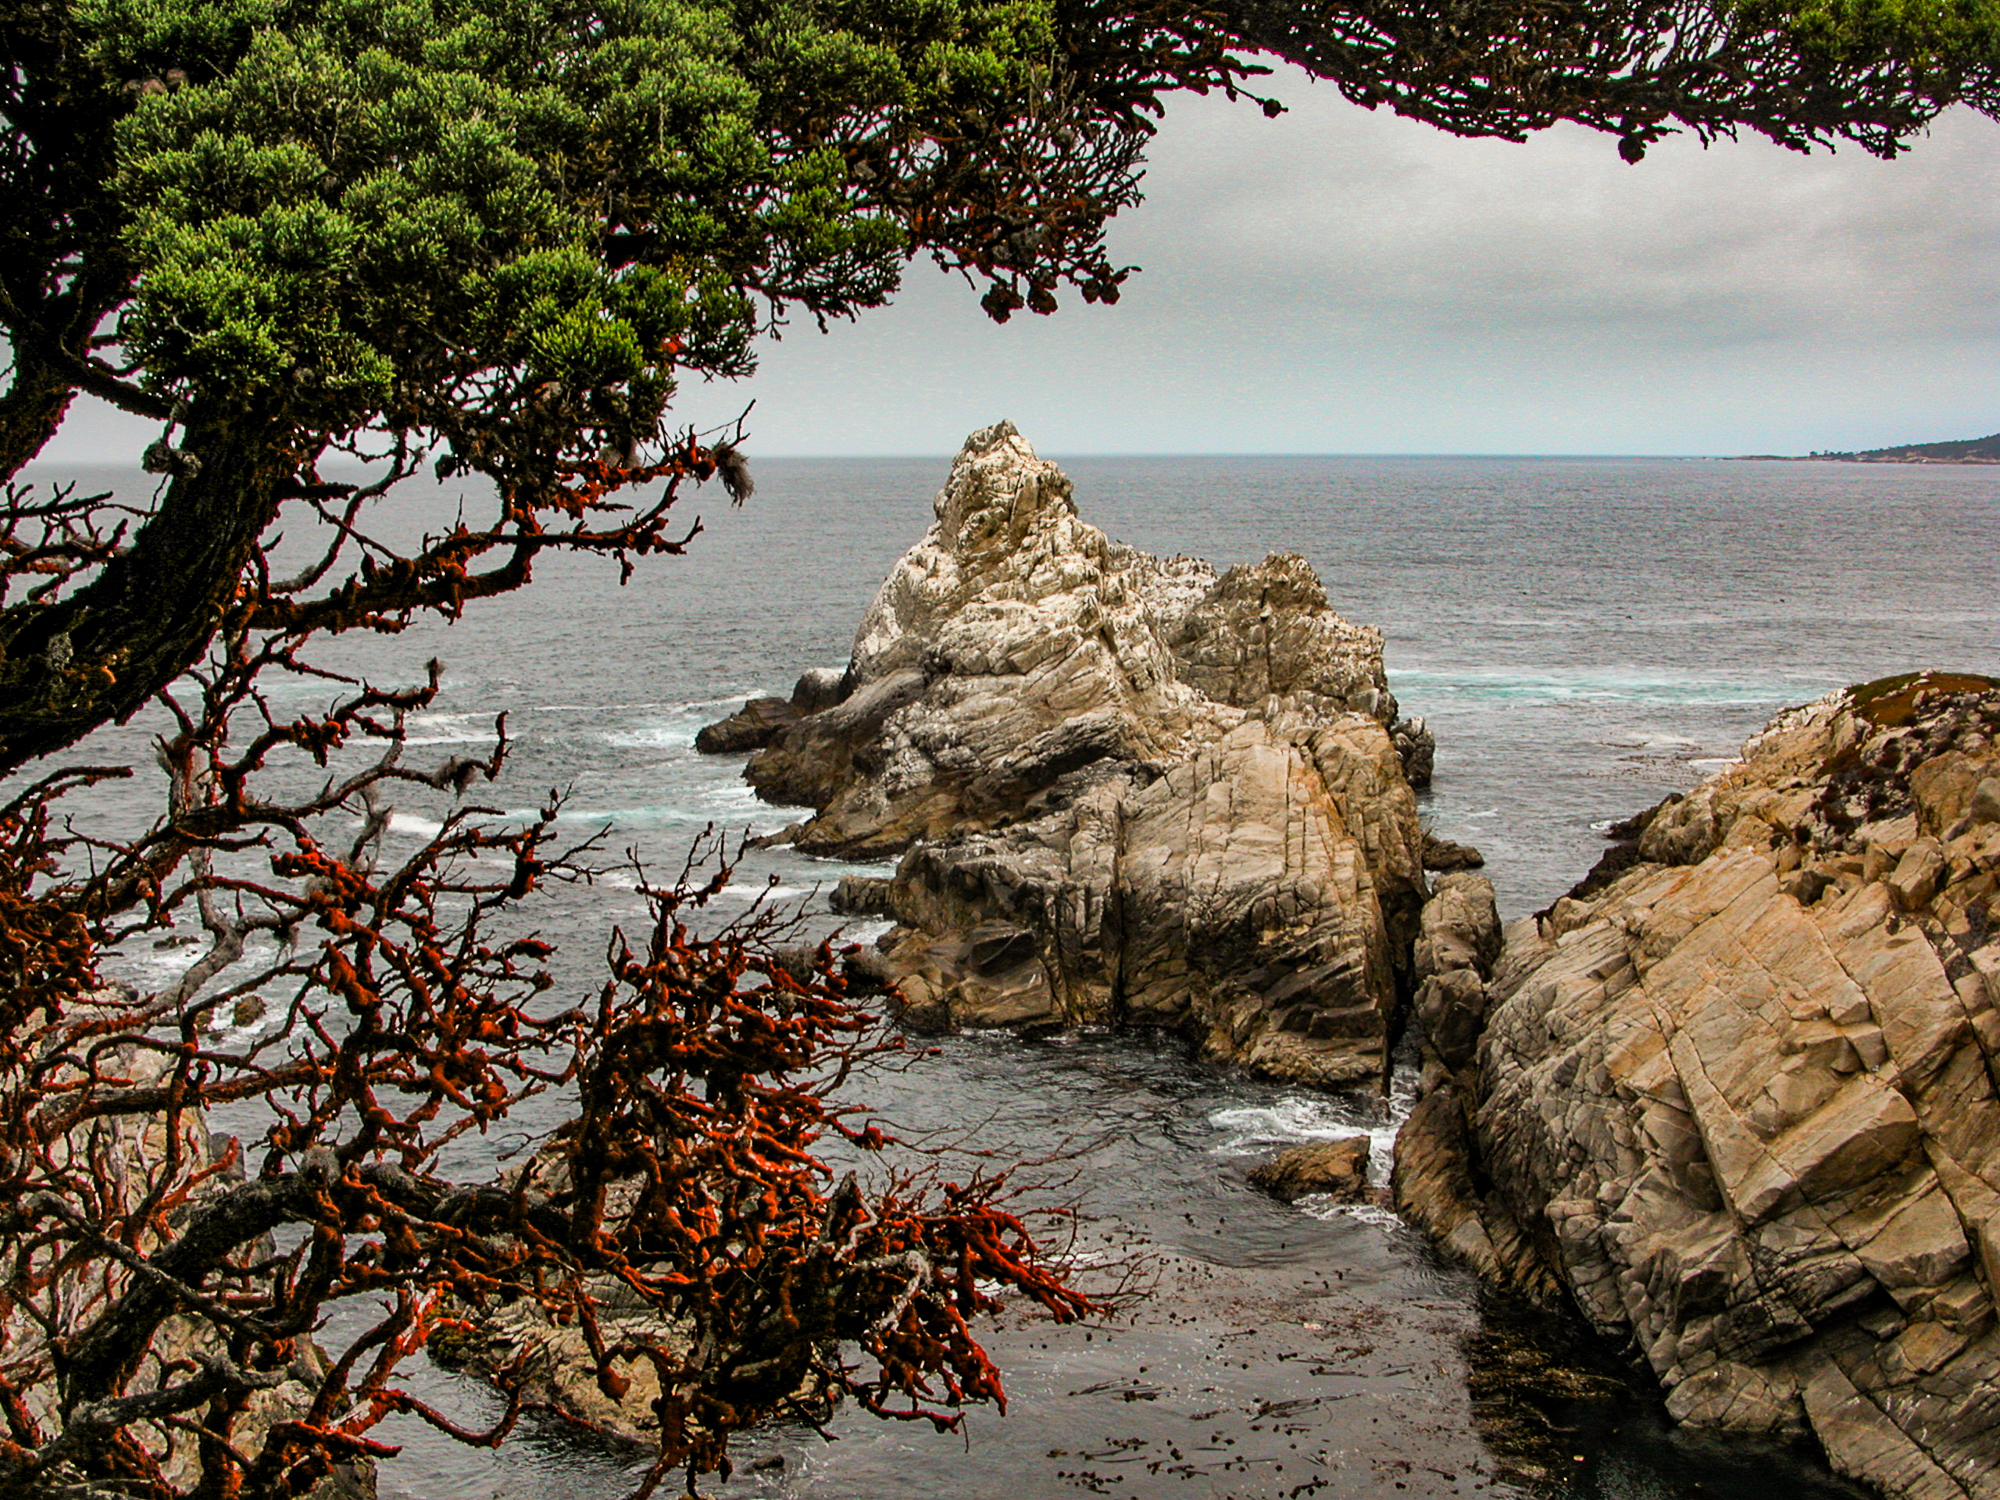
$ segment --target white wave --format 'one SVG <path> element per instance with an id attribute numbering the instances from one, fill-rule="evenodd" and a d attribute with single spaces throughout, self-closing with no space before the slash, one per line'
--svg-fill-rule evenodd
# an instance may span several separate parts
<path id="1" fill-rule="evenodd" d="M 602 731 L 598 737 L 612 747 L 641 749 L 664 748 L 691 748 L 699 726 L 691 723 L 676 724 L 647 724 L 628 729 Z"/>
<path id="2" fill-rule="evenodd" d="M 272 1007 L 256 1018 L 242 1025 L 235 1025 L 219 1012 L 210 1020 L 209 1035 L 214 1041 L 224 1045 L 239 1046 L 277 1029 L 284 1021 L 286 1013 L 284 1007 Z"/>
<path id="3" fill-rule="evenodd" d="M 1398 1231 L 1404 1228 L 1403 1222 L 1395 1212 L 1370 1203 L 1341 1203 L 1326 1195 L 1310 1195 L 1296 1200 L 1294 1207 L 1314 1218 L 1326 1221 L 1342 1218 L 1352 1219 L 1385 1231 Z"/>
<path id="4" fill-rule="evenodd" d="M 891 876 L 897 870 L 899 861 L 893 858 L 879 861 L 863 861 L 792 850 L 789 856 L 806 864 L 816 872 L 825 872 L 824 878 L 831 880 L 849 874 L 868 876 Z"/>
<path id="5" fill-rule="evenodd" d="M 722 894 L 741 899 L 763 898 L 775 901 L 787 901 L 813 895 L 813 888 L 784 884 L 771 885 L 754 881 L 733 881 L 723 888 Z"/>
<path id="6" fill-rule="evenodd" d="M 698 827 L 712 820 L 713 810 L 677 804 L 651 804 L 619 807 L 595 808 L 564 807 L 562 814 L 564 821 L 590 825 L 615 825 L 621 827 L 691 824 Z"/>
<path id="7" fill-rule="evenodd" d="M 1392 674 L 1391 688 L 1414 701 L 1432 696 L 1489 702 L 1550 703 L 1739 704 L 1779 703 L 1797 694 L 1790 681 L 1761 682 L 1679 675 L 1657 671 L 1572 669 L 1550 666 L 1507 671 L 1405 669 Z"/>
<path id="8" fill-rule="evenodd" d="M 595 703 L 533 705 L 528 712 L 568 713 L 650 712 L 681 712 L 718 707 L 733 701 L 741 694 L 723 698 L 679 701 L 665 700 L 601 704 Z"/>
<path id="9" fill-rule="evenodd" d="M 206 944 L 197 942 L 166 949 L 156 949 L 138 952 L 126 951 L 122 956 L 142 971 L 152 971 L 162 976 L 179 976 L 209 951 Z"/>
<path id="10" fill-rule="evenodd" d="M 1213 1112 L 1207 1117 L 1211 1126 L 1229 1137 L 1210 1148 L 1210 1155 L 1235 1156 L 1258 1154 L 1273 1145 L 1306 1143 L 1366 1134 L 1374 1141 L 1383 1129 L 1392 1141 L 1395 1126 L 1380 1127 L 1359 1117 L 1356 1106 L 1337 1099 L 1287 1095 L 1268 1105 L 1225 1108 Z M 1380 1106 L 1370 1101 L 1359 1107 L 1373 1113 Z"/>
<path id="11" fill-rule="evenodd" d="M 405 721 L 406 733 L 403 743 L 410 746 L 449 744 L 491 744 L 494 738 L 494 716 L 468 713 L 431 712 L 413 714 Z"/>
<path id="12" fill-rule="evenodd" d="M 392 813 L 389 819 L 390 831 L 426 839 L 432 838 L 442 831 L 442 823 L 401 813 Z"/>

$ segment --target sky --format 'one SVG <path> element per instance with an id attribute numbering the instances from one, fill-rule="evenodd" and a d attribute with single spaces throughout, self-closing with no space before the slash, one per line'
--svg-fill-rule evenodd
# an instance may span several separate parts
<path id="1" fill-rule="evenodd" d="M 1885 163 L 1855 148 L 1803 156 L 1760 141 L 1660 143 L 1636 166 L 1621 162 L 1612 137 L 1565 126 L 1520 143 L 1468 140 L 1344 102 L 1332 88 L 1285 69 L 1274 83 L 1290 112 L 1276 120 L 1215 97 L 1175 100 L 1150 155 L 1145 201 L 1112 224 L 1114 258 L 1140 267 L 1116 307 L 1088 306 L 1072 294 L 1056 314 L 991 325 L 965 283 L 915 265 L 894 303 L 823 335 L 807 320 L 765 347 L 756 377 L 684 391 L 681 415 L 706 426 L 754 402 L 751 452 L 766 455 L 950 454 L 970 429 L 1006 416 L 1051 453 L 1793 453 L 1980 436 L 2000 429 L 2000 122 L 1961 109 L 1948 112 L 1905 155 Z M 95 411 L 60 437 L 49 458 L 103 457 L 121 418 Z"/>

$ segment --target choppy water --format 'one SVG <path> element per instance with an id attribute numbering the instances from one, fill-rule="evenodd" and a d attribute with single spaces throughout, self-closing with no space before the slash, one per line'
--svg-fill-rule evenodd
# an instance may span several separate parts
<path id="1" fill-rule="evenodd" d="M 1286 548 L 1307 555 L 1342 612 L 1385 629 L 1392 689 L 1438 730 L 1437 780 L 1425 809 L 1437 832 L 1482 847 L 1509 918 L 1548 903 L 1596 859 L 1602 827 L 1723 763 L 1772 711 L 1844 683 L 1922 666 L 2000 668 L 2000 473 L 1989 470 L 1631 460 L 1268 458 L 1079 459 L 1067 463 L 1085 516 L 1127 542 L 1233 564 Z M 1246 1186 L 1246 1168 L 1278 1146 L 1362 1127 L 1376 1134 L 1379 1172 L 1395 1117 L 1382 1102 L 1271 1086 L 1188 1063 L 1171 1044 L 1125 1036 L 1042 1043 L 955 1037 L 911 1071 L 872 1080 L 866 1096 L 890 1118 L 919 1129 L 981 1124 L 981 1143 L 1034 1156 L 1088 1138 L 1080 1191 L 1099 1235 L 1156 1249 L 1162 1290 L 1125 1326 L 1095 1330 L 1005 1326 L 990 1341 L 1013 1395 L 1008 1416 L 975 1415 L 965 1440 L 842 1414 L 831 1446 L 804 1429 L 760 1435 L 725 1494 L 799 1497 L 1370 1496 L 1517 1493 L 1525 1479 L 1487 1440 L 1489 1410 L 1471 1395 L 1496 1384 L 1493 1348 L 1520 1329 L 1381 1210 L 1282 1207 Z M 746 510 L 708 499 L 690 557 L 647 565 L 625 589 L 607 566 L 549 566 L 529 592 L 479 607 L 461 626 L 342 647 L 355 667 L 406 679 L 433 652 L 447 661 L 446 693 L 412 738 L 419 751 L 480 745 L 503 710 L 518 748 L 499 800 L 526 809 L 552 785 L 569 788 L 568 817 L 668 870 L 703 825 L 770 832 L 797 814 L 756 804 L 739 779 L 740 761 L 696 756 L 693 732 L 750 694 L 786 692 L 800 668 L 843 663 L 858 616 L 888 564 L 923 530 L 945 461 L 769 461 Z M 1803 1455 L 1670 1433 L 1648 1400 L 1547 1404 L 1559 1492 L 1608 1500 L 1847 1493 Z M 465 1452 L 410 1426 L 405 1455 L 383 1468 L 383 1494 L 413 1500 L 615 1496 L 628 1479 L 625 1458 L 554 1430 L 535 1430 L 498 1455 Z M 642 916 L 629 879 L 547 896 L 536 920 L 566 941 L 580 986 L 610 924 Z M 736 894 L 808 895 L 853 867 L 773 850 L 745 865 Z M 486 1397 L 441 1373 L 426 1380 L 471 1414 Z M 141 956 L 156 975 L 187 959 L 178 949 Z M 416 522 L 447 517 L 444 498 L 407 507 Z M 508 1143 L 487 1142 L 464 1165 L 481 1171 Z"/>

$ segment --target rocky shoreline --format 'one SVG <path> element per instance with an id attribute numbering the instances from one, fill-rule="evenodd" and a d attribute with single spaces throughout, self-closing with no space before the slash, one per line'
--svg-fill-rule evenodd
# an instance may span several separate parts
<path id="1" fill-rule="evenodd" d="M 1510 926 L 1496 955 L 1484 916 L 1460 927 L 1479 934 L 1473 961 L 1427 1013 L 1426 1093 L 1402 1131 L 1394 1178 L 1399 1211 L 1496 1285 L 1552 1305 L 1569 1305 L 1657 1376 L 1675 1420 L 1732 1431 L 1815 1435 L 1837 1471 L 1911 1500 L 2000 1497 L 2000 935 L 1988 926 L 2000 859 L 2000 682 L 1925 673 L 1855 688 L 1779 717 L 1732 769 L 1630 821 L 1598 870 L 1546 912 Z"/>
<path id="2" fill-rule="evenodd" d="M 1616 846 L 1568 897 L 1503 932 L 1477 852 L 1430 839 L 1416 817 L 1435 742 L 1388 694 L 1379 634 L 1338 618 L 1304 560 L 1282 555 L 1227 572 L 1121 548 L 1079 518 L 1068 482 L 1004 423 L 967 440 L 924 539 L 895 566 L 863 621 L 845 673 L 807 673 L 790 700 L 761 700 L 704 733 L 702 749 L 753 753 L 745 774 L 763 797 L 812 809 L 782 837 L 805 851 L 900 859 L 893 877 L 843 881 L 835 905 L 898 924 L 857 967 L 892 993 L 912 1028 L 1003 1027 L 1033 1033 L 1100 1024 L 1177 1029 L 1201 1056 L 1312 1085 L 1380 1087 L 1405 1024 L 1422 1035 L 1423 1093 L 1397 1144 L 1394 1197 L 1403 1216 L 1505 1293 L 1573 1310 L 1658 1380 L 1676 1421 L 1728 1430 L 1817 1437 L 1836 1469 L 1899 1498 L 2000 1497 L 2000 936 L 1987 928 L 2000 859 L 2000 683 L 1934 673 L 1867 685 L 1780 716 L 1732 768 L 1620 826 Z M 1271 1166 L 1271 1191 L 1363 1193 L 1349 1147 Z"/>

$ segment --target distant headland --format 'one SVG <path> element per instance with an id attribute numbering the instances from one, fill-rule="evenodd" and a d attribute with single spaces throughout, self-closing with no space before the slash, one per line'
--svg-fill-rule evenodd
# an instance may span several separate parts
<path id="1" fill-rule="evenodd" d="M 1967 464 L 2000 464 L 2000 433 L 1981 438 L 1899 446 L 1853 452 L 1815 451 L 1807 455 L 1752 454 L 1737 456 L 1742 460 L 1805 462 L 1824 461 L 1865 463 Z"/>

